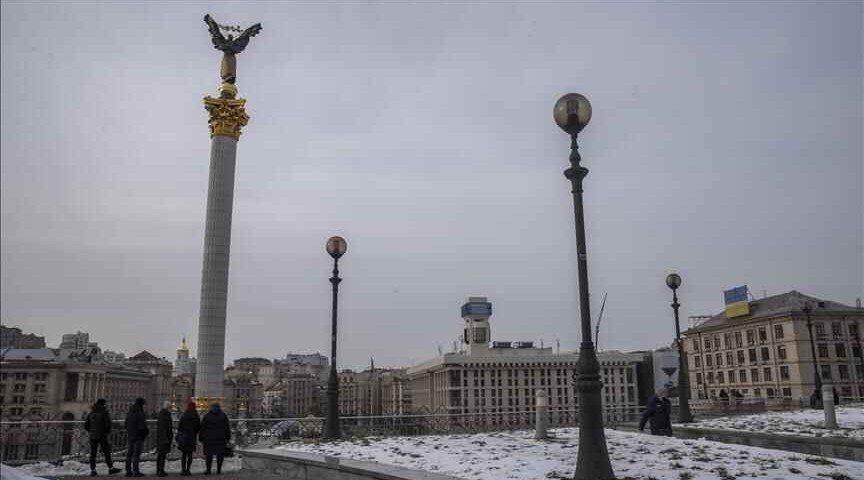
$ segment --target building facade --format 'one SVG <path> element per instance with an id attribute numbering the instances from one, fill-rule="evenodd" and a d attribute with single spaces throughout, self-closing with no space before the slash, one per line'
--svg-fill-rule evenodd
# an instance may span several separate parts
<path id="1" fill-rule="evenodd" d="M 572 409 L 576 407 L 575 378 L 577 374 L 578 353 L 553 353 L 552 348 L 537 348 L 530 342 L 491 342 L 491 304 L 483 297 L 472 297 L 462 306 L 464 351 L 448 353 L 409 368 L 406 373 L 410 388 L 413 413 L 511 413 L 534 409 L 538 389 L 546 389 L 549 409 Z M 598 352 L 603 383 L 603 400 L 605 404 L 625 407 L 639 405 L 637 368 L 642 359 L 640 354 L 613 352 Z"/>
<path id="2" fill-rule="evenodd" d="M 750 301 L 748 315 L 730 318 L 724 312 L 683 333 L 685 350 L 688 361 L 691 398 L 715 398 L 734 389 L 746 396 L 794 399 L 808 398 L 814 390 L 815 383 L 814 362 L 804 306 L 809 305 L 817 362 L 822 382 L 834 385 L 841 397 L 864 398 L 864 358 L 862 358 L 861 335 L 864 328 L 864 310 L 835 302 L 808 296 L 796 291 Z"/>
<path id="3" fill-rule="evenodd" d="M 27 333 L 23 333 L 21 329 L 16 327 L 7 327 L 0 324 L 0 350 L 8 348 L 15 349 L 35 349 L 46 348 L 45 337 Z"/>
<path id="4" fill-rule="evenodd" d="M 98 343 L 89 341 L 89 333 L 79 331 L 73 334 L 63 334 L 62 337 L 61 343 L 58 347 L 62 350 L 79 351 L 88 348 L 98 348 Z"/>
<path id="5" fill-rule="evenodd" d="M 55 349 L 6 349 L 0 356 L 0 421 L 40 420 L 78 420 L 83 418 L 97 399 L 105 397 L 109 410 L 115 418 L 122 418 L 137 397 L 148 397 L 152 382 L 152 374 L 125 366 L 109 363 L 102 359 L 97 348 L 69 353 Z M 57 437 L 41 435 L 30 435 L 26 429 L 6 429 L 0 442 L 2 461 L 11 463 L 42 458 L 52 452 L 56 455 L 71 453 L 71 441 L 57 442 Z"/>

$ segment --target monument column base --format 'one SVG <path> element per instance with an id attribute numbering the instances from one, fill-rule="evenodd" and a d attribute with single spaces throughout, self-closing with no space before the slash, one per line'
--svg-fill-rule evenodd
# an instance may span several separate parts
<path id="1" fill-rule="evenodd" d="M 193 397 L 192 400 L 195 403 L 197 412 L 204 412 L 208 410 L 211 404 L 219 402 L 220 406 L 224 405 L 224 397 Z"/>

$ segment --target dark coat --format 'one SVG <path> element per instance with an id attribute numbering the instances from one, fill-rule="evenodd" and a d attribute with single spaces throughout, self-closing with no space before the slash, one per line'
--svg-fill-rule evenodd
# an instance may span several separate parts
<path id="1" fill-rule="evenodd" d="M 205 414 L 201 422 L 201 429 L 199 435 L 201 441 L 203 445 L 205 455 L 218 455 L 223 454 L 227 445 L 231 437 L 230 427 L 227 415 L 219 408 L 215 407 Z"/>
<path id="2" fill-rule="evenodd" d="M 182 452 L 190 453 L 196 451 L 196 439 L 201 428 L 201 420 L 197 412 L 193 410 L 184 412 L 178 423 L 177 434 L 177 439 L 178 447 Z"/>
<path id="3" fill-rule="evenodd" d="M 164 408 L 159 411 L 157 418 L 156 440 L 158 453 L 165 453 L 169 452 L 172 444 L 173 424 L 171 414 L 167 409 Z"/>
<path id="4" fill-rule="evenodd" d="M 654 435 L 672 436 L 671 419 L 671 403 L 668 398 L 659 397 L 655 395 L 650 398 L 639 424 L 639 430 L 642 431 L 646 423 L 650 420 L 651 433 Z"/>
<path id="5" fill-rule="evenodd" d="M 149 432 L 146 422 L 146 417 L 143 410 L 143 405 L 137 402 L 130 407 L 130 409 L 125 421 L 125 427 L 127 431 L 127 442 L 142 441 L 148 436 Z"/>
<path id="6" fill-rule="evenodd" d="M 108 411 L 103 405 L 95 404 L 89 414 L 87 415 L 84 426 L 85 430 L 89 432 L 89 436 L 91 440 L 100 440 L 107 437 L 111 430 L 111 419 Z"/>

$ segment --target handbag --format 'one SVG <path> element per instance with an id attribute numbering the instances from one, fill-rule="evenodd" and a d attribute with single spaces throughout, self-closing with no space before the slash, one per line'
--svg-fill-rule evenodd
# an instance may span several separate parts
<path id="1" fill-rule="evenodd" d="M 178 432 L 175 437 L 175 442 L 177 443 L 178 447 L 183 446 L 186 441 L 186 434 L 183 432 Z"/>
<path id="2" fill-rule="evenodd" d="M 232 446 L 228 445 L 225 448 L 224 453 L 224 457 L 228 457 L 229 458 L 234 456 L 234 450 Z"/>

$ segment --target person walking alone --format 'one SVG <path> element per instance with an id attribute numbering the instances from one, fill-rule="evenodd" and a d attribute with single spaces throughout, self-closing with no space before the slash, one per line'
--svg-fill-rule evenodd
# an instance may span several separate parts
<path id="1" fill-rule="evenodd" d="M 650 427 L 652 435 L 672 436 L 671 419 L 671 403 L 667 397 L 668 393 L 667 389 L 659 389 L 656 394 L 649 399 L 642 417 L 639 424 L 639 430 L 643 431 L 646 423 L 650 420 Z"/>
<path id="2" fill-rule="evenodd" d="M 173 424 L 169 408 L 171 404 L 169 401 L 164 401 L 161 409 L 158 413 L 157 420 L 156 440 L 157 448 L 157 476 L 162 477 L 166 477 L 165 466 L 167 456 L 171 449 L 173 432 Z"/>
<path id="3" fill-rule="evenodd" d="M 90 447 L 90 460 L 91 476 L 97 476 L 96 467 L 96 460 L 99 448 L 101 447 L 110 474 L 118 473 L 122 470 L 114 467 L 111 456 L 112 448 L 109 442 L 108 436 L 111 430 L 111 420 L 110 415 L 106 407 L 106 399 L 98 399 L 87 416 L 84 425 L 85 430 L 89 433 Z"/>
<path id="4" fill-rule="evenodd" d="M 213 403 L 210 407 L 209 411 L 205 414 L 201 422 L 200 438 L 202 443 L 205 457 L 205 475 L 210 475 L 213 457 L 216 456 L 217 466 L 216 474 L 221 474 L 221 470 L 227 445 L 231 437 L 230 427 L 227 415 L 222 411 L 218 403 Z"/>
<path id="5" fill-rule="evenodd" d="M 191 465 L 194 451 L 196 450 L 196 439 L 201 428 L 201 421 L 196 409 L 195 403 L 190 401 L 178 424 L 176 440 L 178 448 L 182 453 L 181 462 L 182 476 L 187 476 L 191 475 Z"/>
<path id="6" fill-rule="evenodd" d="M 127 477 L 139 477 L 143 476 L 139 469 L 141 455 L 143 450 L 144 441 L 149 434 L 149 430 L 146 423 L 146 417 L 144 411 L 145 399 L 138 397 L 131 407 L 126 417 L 125 425 L 127 432 L 127 450 L 125 468 Z"/>

